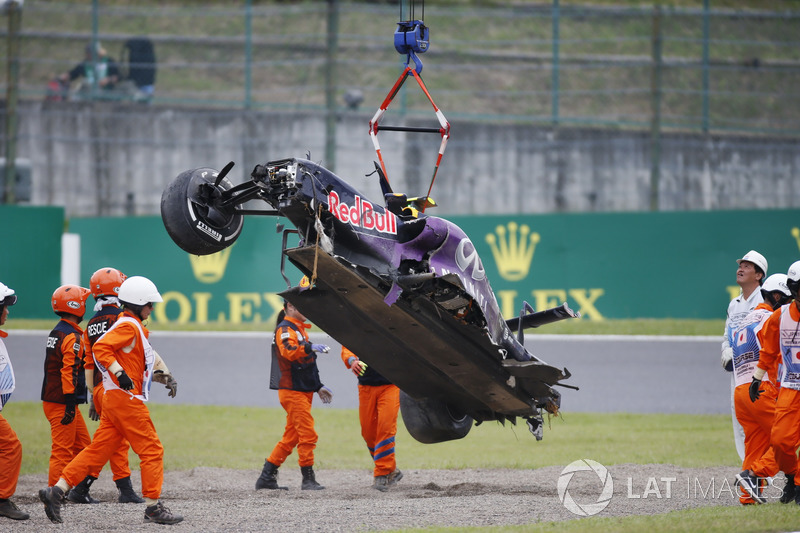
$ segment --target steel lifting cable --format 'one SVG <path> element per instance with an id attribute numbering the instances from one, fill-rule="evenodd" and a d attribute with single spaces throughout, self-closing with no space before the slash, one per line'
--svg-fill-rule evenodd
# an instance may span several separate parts
<path id="1" fill-rule="evenodd" d="M 416 8 L 416 0 L 411 0 L 410 3 L 409 14 L 410 16 L 408 20 L 416 20 L 415 14 Z M 424 18 L 425 0 L 421 0 L 421 9 L 422 15 L 419 20 L 424 22 Z M 400 20 L 403 21 L 403 6 L 405 2 L 402 0 L 399 2 L 400 16 Z"/>

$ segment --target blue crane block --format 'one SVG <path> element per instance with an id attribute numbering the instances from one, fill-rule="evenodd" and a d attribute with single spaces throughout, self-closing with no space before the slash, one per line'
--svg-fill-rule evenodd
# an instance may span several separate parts
<path id="1" fill-rule="evenodd" d="M 411 21 L 400 21 L 394 35 L 394 41 L 396 50 L 401 54 L 424 53 L 429 49 L 429 28 L 425 26 L 423 22 L 419 20 Z"/>

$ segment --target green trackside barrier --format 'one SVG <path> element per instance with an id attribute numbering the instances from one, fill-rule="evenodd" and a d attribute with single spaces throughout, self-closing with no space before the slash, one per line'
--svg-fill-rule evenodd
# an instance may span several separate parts
<path id="1" fill-rule="evenodd" d="M 451 217 L 472 239 L 506 318 L 517 315 L 525 300 L 538 310 L 566 302 L 589 320 L 633 318 L 724 318 L 728 301 L 739 292 L 735 282 L 736 260 L 752 248 L 762 252 L 769 261 L 770 273 L 785 272 L 791 263 L 800 259 L 800 210 L 740 211 L 537 215 Z M 81 235 L 81 274 L 84 285 L 97 267 L 114 266 L 129 275 L 146 275 L 157 284 L 166 301 L 154 311 L 154 321 L 185 322 L 226 321 L 233 324 L 274 318 L 282 302 L 275 294 L 287 287 L 280 273 L 280 234 L 276 232 L 277 218 L 246 217 L 242 234 L 233 247 L 212 256 L 196 257 L 183 252 L 169 239 L 159 217 L 74 219 L 68 230 Z M 294 285 L 299 281 L 300 273 L 287 263 L 286 273 Z"/>
<path id="2" fill-rule="evenodd" d="M 180 249 L 167 234 L 160 217 L 124 217 L 120 218 L 88 218 L 71 220 L 69 231 L 80 234 L 82 243 L 81 264 L 82 283 L 87 284 L 92 273 L 99 268 L 109 266 L 119 269 L 127 275 L 143 275 L 153 280 L 164 298 L 164 304 L 156 307 L 152 316 L 154 322 L 199 323 L 218 321 L 234 324 L 274 320 L 282 306 L 282 299 L 275 294 L 288 287 L 280 273 L 281 234 L 276 231 L 278 221 L 287 224 L 287 220 L 274 217 L 249 217 L 245 219 L 242 233 L 233 245 L 219 253 L 207 256 L 193 256 Z M 299 282 L 302 274 L 287 261 L 285 271 L 293 286 Z M 289 246 L 295 246 L 298 240 L 296 235 L 289 235 Z"/>
<path id="3" fill-rule="evenodd" d="M 713 319 L 725 317 L 728 302 L 739 293 L 735 273 L 737 266 L 735 261 L 752 248 L 765 255 L 769 264 L 768 274 L 787 271 L 789 265 L 800 258 L 800 210 L 569 214 L 469 217 L 451 217 L 469 235 L 480 255 L 505 317 L 516 316 L 525 300 L 538 310 L 554 306 L 566 301 L 586 319 L 659 318 Z"/>
<path id="4" fill-rule="evenodd" d="M 11 318 L 54 318 L 50 302 L 53 291 L 60 285 L 61 275 L 61 240 L 64 229 L 64 209 L 60 207 L 40 207 L 5 205 L 0 205 L 0 227 L 2 231 L 0 254 L 0 281 L 15 290 L 19 300 L 10 311 Z"/>

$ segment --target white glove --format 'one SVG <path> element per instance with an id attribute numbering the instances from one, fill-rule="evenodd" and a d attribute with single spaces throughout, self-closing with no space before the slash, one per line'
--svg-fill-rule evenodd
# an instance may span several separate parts
<path id="1" fill-rule="evenodd" d="M 731 347 L 727 347 L 722 350 L 721 357 L 721 364 L 724 369 L 728 371 L 733 371 L 732 367 L 733 351 Z"/>
<path id="2" fill-rule="evenodd" d="M 333 394 L 331 390 L 324 386 L 317 391 L 320 398 L 324 404 L 330 404 L 333 398 Z"/>

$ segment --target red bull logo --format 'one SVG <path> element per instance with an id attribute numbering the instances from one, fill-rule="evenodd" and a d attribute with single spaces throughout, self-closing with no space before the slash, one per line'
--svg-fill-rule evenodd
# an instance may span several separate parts
<path id="1" fill-rule="evenodd" d="M 335 191 L 330 191 L 328 198 L 328 209 L 336 218 L 342 222 L 352 224 L 353 226 L 376 231 L 383 233 L 393 234 L 397 234 L 397 220 L 395 215 L 387 211 L 381 212 L 375 211 L 372 203 L 363 199 L 359 196 L 355 194 L 354 206 L 351 206 L 341 200 L 339 196 Z"/>

